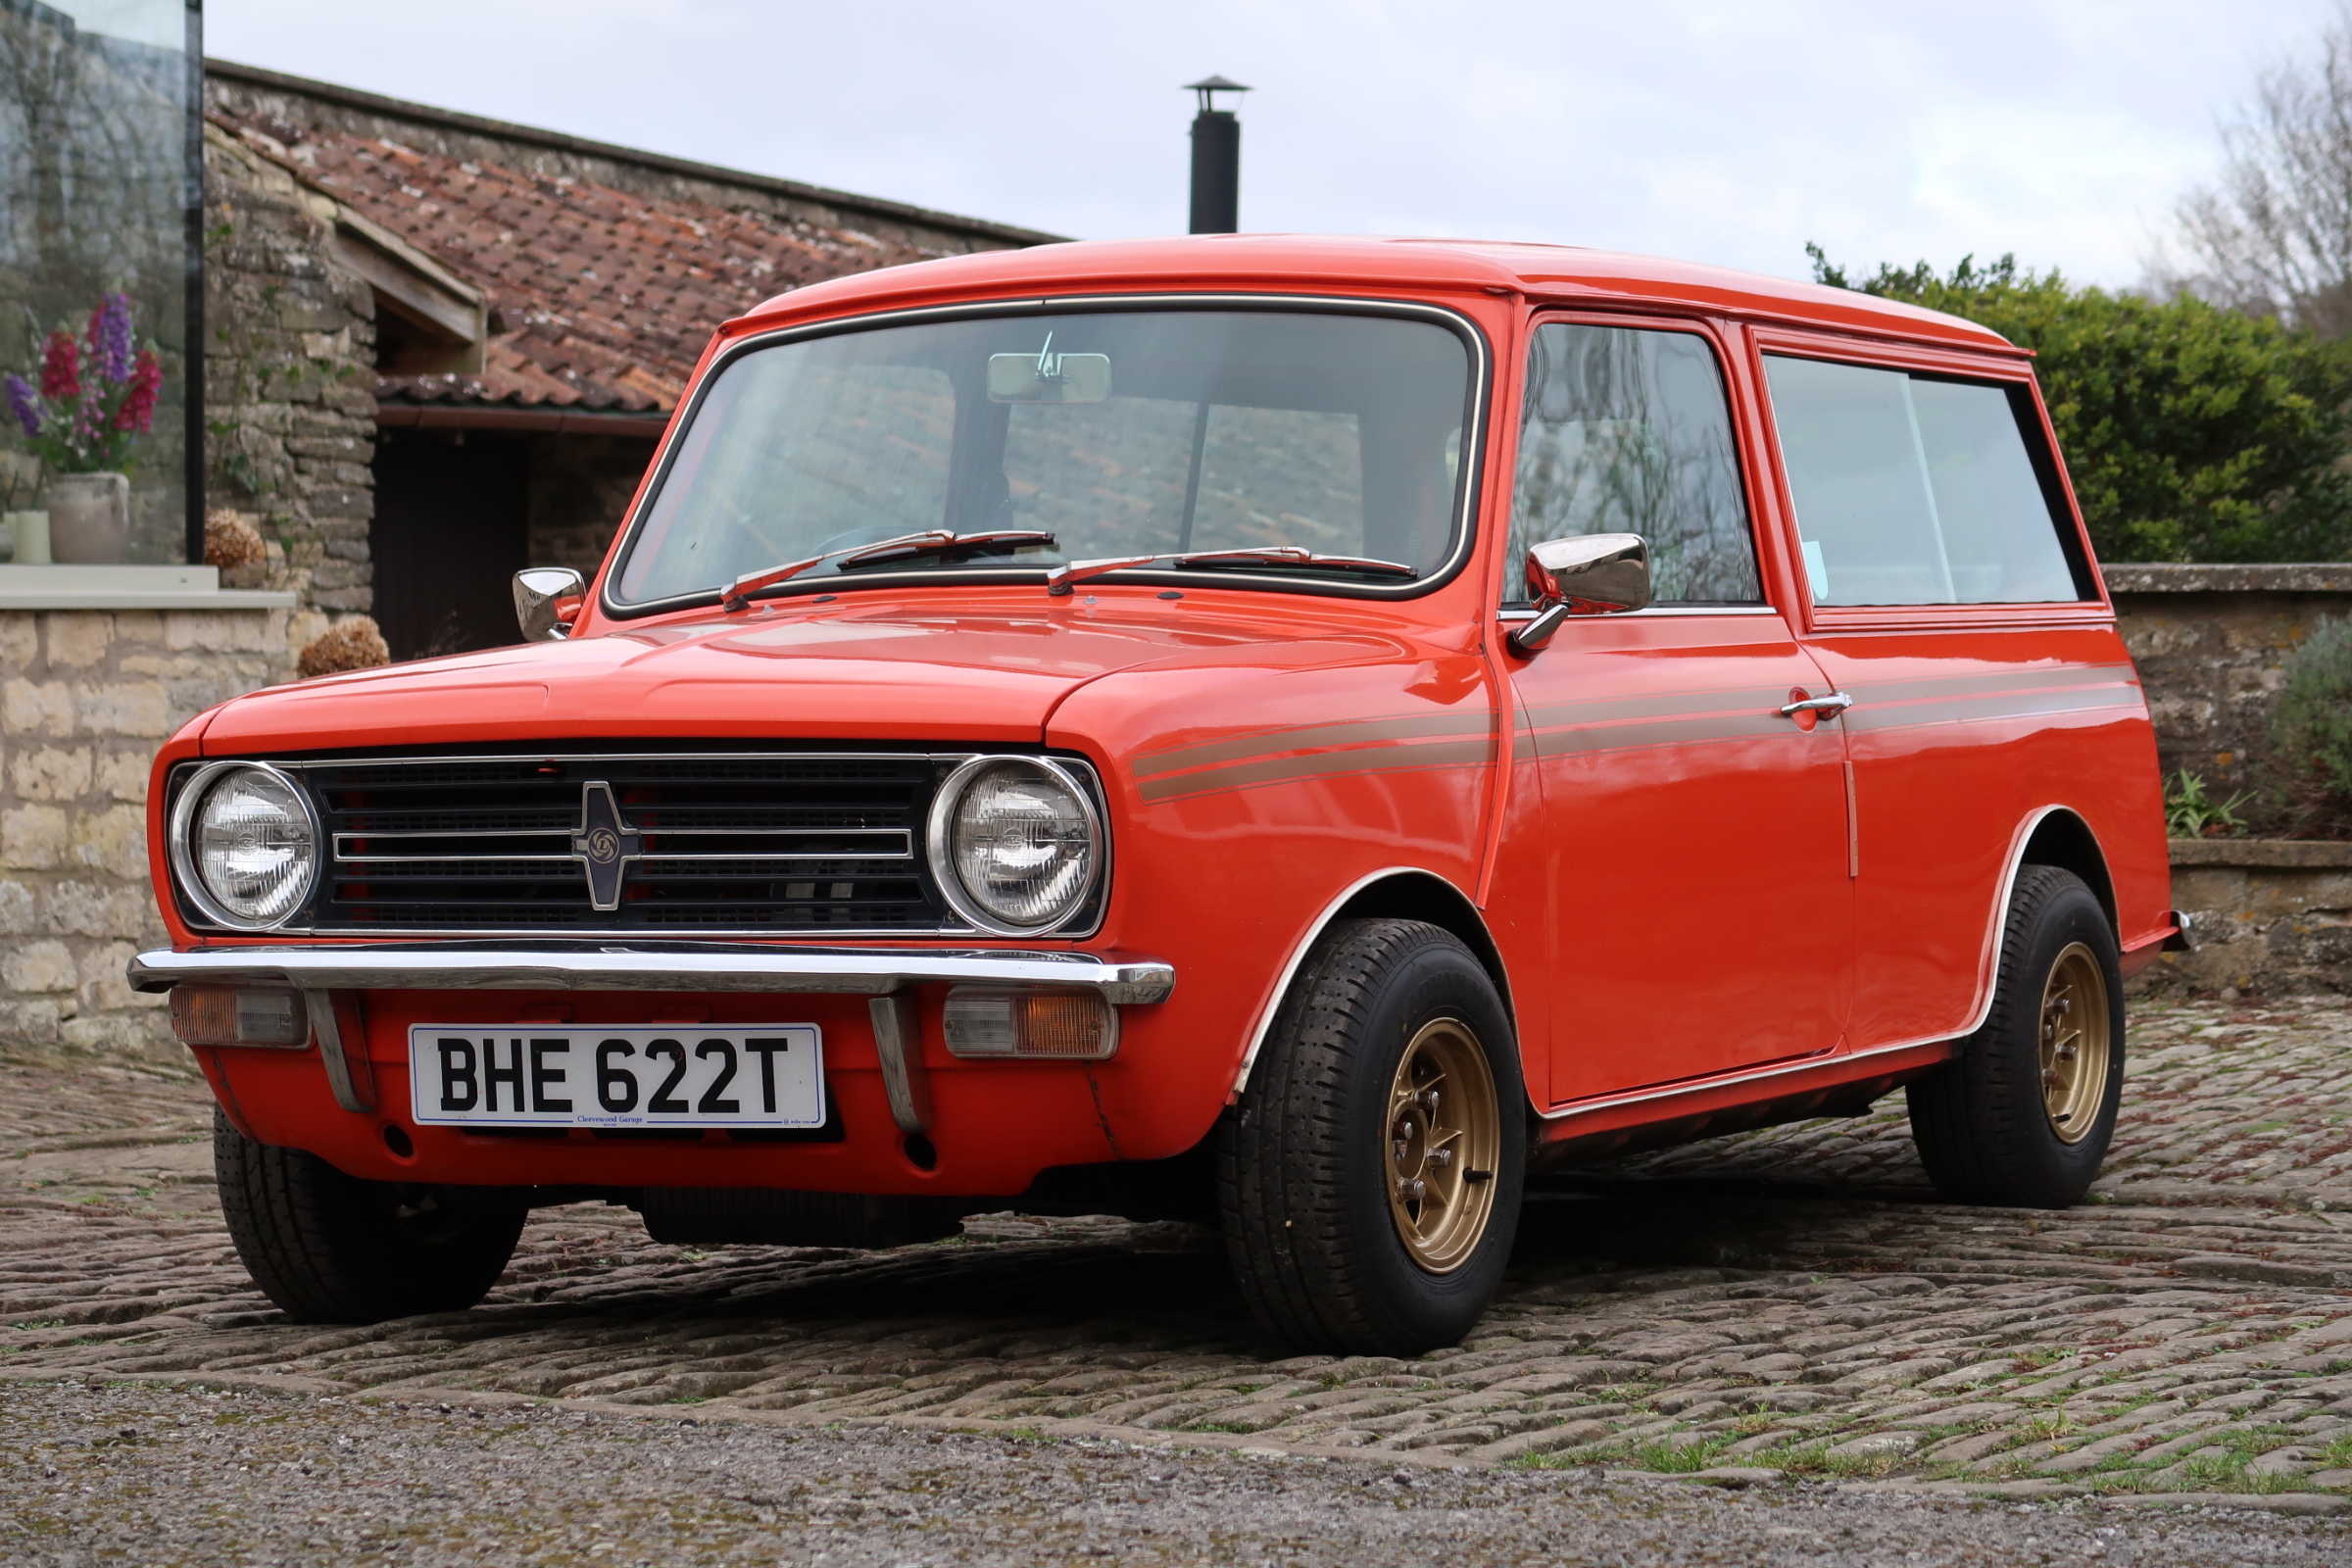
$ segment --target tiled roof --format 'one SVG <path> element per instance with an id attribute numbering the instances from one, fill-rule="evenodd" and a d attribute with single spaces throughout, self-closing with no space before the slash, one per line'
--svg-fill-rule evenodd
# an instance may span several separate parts
<path id="1" fill-rule="evenodd" d="M 713 327 L 761 300 L 800 285 L 938 254 L 856 232 L 754 211 L 627 193 L 610 187 L 417 151 L 386 140 L 277 120 L 243 120 L 215 107 L 207 112 L 214 122 L 310 186 L 389 230 L 487 295 L 493 318 L 482 373 L 386 376 L 378 395 L 404 401 L 555 407 L 650 415 L 671 409 Z"/>

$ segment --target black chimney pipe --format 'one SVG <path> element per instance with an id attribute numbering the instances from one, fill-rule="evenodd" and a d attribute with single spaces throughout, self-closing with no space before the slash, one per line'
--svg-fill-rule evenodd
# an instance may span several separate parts
<path id="1" fill-rule="evenodd" d="M 1187 86 L 1197 94 L 1198 112 L 1191 130 L 1192 152 L 1190 233 L 1230 233 L 1238 230 L 1240 138 L 1241 128 L 1235 113 L 1213 106 L 1216 92 L 1246 92 L 1251 89 L 1214 75 Z"/>

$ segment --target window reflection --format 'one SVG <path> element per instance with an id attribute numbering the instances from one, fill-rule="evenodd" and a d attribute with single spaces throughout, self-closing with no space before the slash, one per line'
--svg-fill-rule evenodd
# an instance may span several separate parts
<path id="1" fill-rule="evenodd" d="M 1705 341 L 1689 333 L 1551 322 L 1538 329 L 1530 357 L 1517 469 L 1505 602 L 1526 602 L 1515 570 L 1530 545 L 1546 540 L 1594 533 L 1640 533 L 1650 545 L 1653 581 L 1658 602 L 1753 604 L 1761 593 L 1721 373 Z"/>

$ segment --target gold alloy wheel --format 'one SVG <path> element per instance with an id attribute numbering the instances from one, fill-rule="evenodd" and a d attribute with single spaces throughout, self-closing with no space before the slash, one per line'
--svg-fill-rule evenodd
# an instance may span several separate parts
<path id="1" fill-rule="evenodd" d="M 1397 1232 L 1415 1262 L 1431 1273 L 1447 1273 L 1469 1259 L 1485 1234 L 1492 1211 L 1501 1130 L 1494 1081 L 1484 1053 L 1466 1024 L 1443 1018 L 1425 1025 L 1406 1047 L 1391 1087 L 1387 1127 L 1389 1201 Z"/>
<path id="2" fill-rule="evenodd" d="M 2110 1067 L 2111 1016 L 2105 974 L 2089 948 L 2077 942 L 2061 952 L 2045 985 L 2039 1015 L 2038 1055 L 2045 1110 L 2056 1136 L 2067 1145 L 2081 1141 L 2096 1123 L 2105 1093 Z"/>

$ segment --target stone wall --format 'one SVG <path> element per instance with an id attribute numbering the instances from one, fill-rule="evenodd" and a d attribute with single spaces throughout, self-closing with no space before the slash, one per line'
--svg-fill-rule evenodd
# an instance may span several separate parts
<path id="1" fill-rule="evenodd" d="M 533 436 L 530 455 L 529 560 L 533 565 L 571 566 L 591 577 L 599 567 L 655 451 L 656 442 L 626 437 L 565 434 Z"/>
<path id="2" fill-rule="evenodd" d="M 2270 751 L 2267 730 L 2273 699 L 2282 685 L 2284 660 L 2322 617 L 2352 614 L 2352 565 L 2119 565 L 2104 568 L 2125 640 L 2147 687 L 2162 765 L 2168 776 L 2185 767 L 2223 797 L 2259 786 Z"/>
<path id="3" fill-rule="evenodd" d="M 212 506 L 246 514 L 271 547 L 271 566 L 261 586 L 293 590 L 302 601 L 289 632 L 299 647 L 333 620 L 369 610 L 372 600 L 368 532 L 373 510 L 370 469 L 375 433 L 374 303 L 370 287 L 327 261 L 332 206 L 215 128 L 207 126 L 207 451 Z"/>
<path id="4" fill-rule="evenodd" d="M 2151 995 L 2216 995 L 2230 1001 L 2249 995 L 2352 993 L 2352 843 L 2277 840 L 2189 840 L 2172 845 L 2172 900 L 2193 919 L 2189 952 L 2165 954 L 2136 979 L 2133 989 Z"/>
<path id="5" fill-rule="evenodd" d="M 159 743 L 194 714 L 223 700 L 289 676 L 287 612 L 251 610 L 0 612 L 0 1045 L 20 1049 L 100 1052 L 184 1065 L 157 1014 L 158 999 L 133 995 L 123 982 L 124 962 L 137 947 L 164 939 L 149 877 L 145 806 L 150 765 Z"/>

